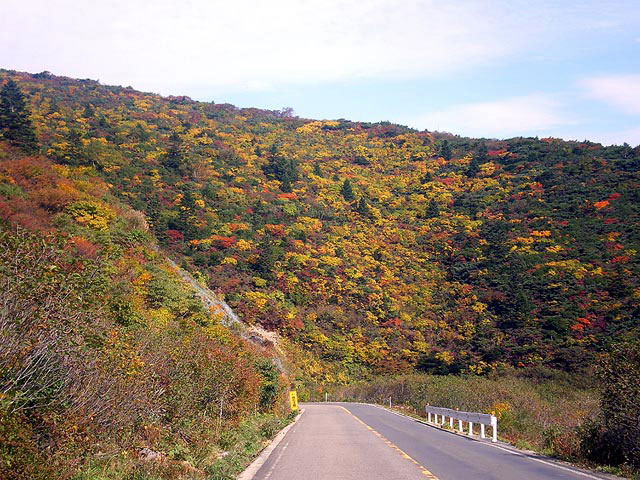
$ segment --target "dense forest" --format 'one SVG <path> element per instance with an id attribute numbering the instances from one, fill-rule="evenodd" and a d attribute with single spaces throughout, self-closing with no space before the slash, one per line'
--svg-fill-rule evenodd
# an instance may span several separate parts
<path id="1" fill-rule="evenodd" d="M 174 458 L 205 469 L 215 454 L 205 447 L 205 432 L 216 431 L 219 449 L 232 444 L 223 433 L 259 411 L 265 423 L 274 422 L 286 380 L 271 362 L 272 349 L 254 346 L 239 338 L 206 309 L 163 257 L 165 253 L 199 281 L 221 295 L 244 322 L 279 332 L 293 353 L 290 380 L 338 385 L 382 375 L 413 373 L 487 375 L 503 372 L 549 370 L 591 373 L 600 353 L 608 350 L 614 341 L 639 338 L 640 278 L 640 148 L 545 138 L 470 139 L 439 132 L 419 131 L 386 122 L 374 123 L 299 118 L 289 109 L 270 111 L 152 94 L 87 80 L 0 70 L 3 87 L 0 103 L 0 224 L 3 332 L 0 401 L 11 413 L 0 426 L 3 458 L 35 468 L 31 478 L 48 478 L 46 468 L 73 471 L 74 465 L 25 461 L 39 449 L 29 443 L 34 427 L 72 440 L 49 446 L 63 459 L 87 437 L 99 444 L 99 431 L 127 431 L 142 444 L 171 444 Z M 25 414 L 35 404 L 43 414 L 36 422 Z M 33 309 L 17 327 L 9 319 Z M 117 406 L 122 416 L 106 415 Z"/>
<path id="2" fill-rule="evenodd" d="M 636 337 L 640 290 L 638 252 L 640 245 L 640 148 L 545 139 L 476 140 L 412 129 L 387 123 L 368 124 L 346 121 L 312 121 L 292 116 L 291 110 L 270 111 L 191 101 L 188 97 L 162 97 L 125 88 L 105 86 L 96 81 L 3 72 L 4 77 L 15 79 L 26 94 L 41 152 L 63 169 L 84 168 L 105 181 L 111 195 L 143 213 L 158 241 L 176 260 L 224 296 L 243 320 L 279 331 L 312 353 L 306 372 L 332 382 L 373 373 L 398 373 L 416 369 L 438 373 L 471 372 L 481 374 L 509 366 L 523 368 L 542 365 L 569 370 L 588 368 L 596 352 L 606 349 L 611 340 L 622 336 Z M 64 218 L 85 218 L 93 206 L 74 203 L 73 195 L 60 191 L 56 205 L 42 204 L 42 210 L 60 209 Z M 1 205 L 3 218 L 20 224 L 21 212 L 7 197 Z"/>

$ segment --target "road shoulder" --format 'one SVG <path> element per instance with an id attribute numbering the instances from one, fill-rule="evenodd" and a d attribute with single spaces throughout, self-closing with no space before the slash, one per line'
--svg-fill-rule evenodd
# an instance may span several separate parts
<path id="1" fill-rule="evenodd" d="M 514 455 L 523 457 L 535 462 L 537 462 L 566 471 L 571 472 L 579 476 L 596 480 L 624 480 L 623 478 L 615 475 L 591 469 L 562 460 L 544 455 L 538 452 L 520 449 L 509 443 L 503 441 L 493 442 L 488 438 L 483 439 L 476 435 L 470 436 L 465 433 L 461 433 L 455 429 L 445 428 L 407 414 L 391 409 L 386 406 L 362 402 L 336 402 L 336 404 L 341 404 L 347 406 L 351 404 L 364 405 L 376 408 L 437 430 L 443 432 L 459 436 L 486 446 L 504 451 Z M 356 416 L 352 411 L 352 415 Z"/>
<path id="2" fill-rule="evenodd" d="M 265 447 L 252 463 L 237 477 L 237 480 L 251 480 L 262 466 L 284 438 L 289 431 L 298 421 L 304 412 L 302 408 L 294 420 L 294 421 L 282 429 L 274 438 L 269 445 Z"/>

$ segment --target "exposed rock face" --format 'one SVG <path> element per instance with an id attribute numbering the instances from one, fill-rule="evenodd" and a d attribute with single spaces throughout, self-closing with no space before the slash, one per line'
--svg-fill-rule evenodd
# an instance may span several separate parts
<path id="1" fill-rule="evenodd" d="M 155 451 L 147 447 L 139 448 L 138 456 L 140 460 L 152 462 L 151 461 L 159 462 L 163 463 L 166 462 L 166 457 L 163 453 Z"/>

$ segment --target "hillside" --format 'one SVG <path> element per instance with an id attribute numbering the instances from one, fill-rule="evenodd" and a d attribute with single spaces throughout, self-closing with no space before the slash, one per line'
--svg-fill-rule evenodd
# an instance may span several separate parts
<path id="1" fill-rule="evenodd" d="M 205 472 L 230 478 L 282 423 L 285 378 L 279 374 L 272 346 L 264 342 L 247 343 L 241 337 L 260 339 L 251 331 L 226 327 L 224 305 L 214 299 L 204 303 L 177 269 L 160 254 L 143 215 L 118 201 L 93 168 L 58 165 L 43 157 L 29 156 L 0 141 L 0 254 L 0 478 L 7 479 L 123 478 L 152 471 L 156 478 L 205 478 Z M 145 457 L 163 460 L 150 463 Z"/>
<path id="2" fill-rule="evenodd" d="M 2 78 L 13 78 L 27 96 L 41 152 L 58 164 L 59 172 L 82 171 L 104 181 L 105 194 L 143 213 L 154 235 L 172 258 L 222 296 L 244 321 L 283 333 L 308 353 L 298 359 L 306 381 L 346 382 L 351 378 L 419 370 L 435 373 L 486 373 L 507 368 L 549 367 L 571 371 L 590 369 L 594 355 L 622 336 L 638 338 L 637 316 L 640 303 L 640 148 L 551 139 L 517 138 L 502 141 L 470 139 L 436 132 L 419 132 L 394 124 L 307 120 L 293 116 L 291 112 L 236 108 L 232 105 L 197 102 L 185 97 L 165 97 L 87 80 L 1 71 Z M 54 186 L 35 203 L 63 231 L 71 221 L 86 217 L 64 198 L 64 187 Z M 0 216 L 11 224 L 34 224 L 39 216 L 27 215 L 13 192 L 0 197 Z M 10 171 L 1 178 L 3 192 L 13 191 Z"/>

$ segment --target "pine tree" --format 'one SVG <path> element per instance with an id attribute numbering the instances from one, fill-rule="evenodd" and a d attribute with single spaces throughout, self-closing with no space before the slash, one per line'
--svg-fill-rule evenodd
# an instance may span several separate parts
<path id="1" fill-rule="evenodd" d="M 341 188 L 340 192 L 345 200 L 348 202 L 351 202 L 355 200 L 355 197 L 351 183 L 349 179 L 345 179 Z"/>
<path id="2" fill-rule="evenodd" d="M 434 199 L 432 199 L 428 206 L 425 216 L 427 217 L 425 218 L 434 218 L 439 216 L 440 214 L 438 206 Z"/>
<path id="3" fill-rule="evenodd" d="M 162 160 L 163 166 L 170 169 L 177 169 L 182 165 L 181 139 L 177 132 L 173 132 L 169 138 L 169 146 L 167 152 L 164 156 Z"/>
<path id="4" fill-rule="evenodd" d="M 358 203 L 357 209 L 356 209 L 359 214 L 363 216 L 368 218 L 372 216 L 371 210 L 370 209 L 364 197 L 361 197 Z"/>
<path id="5" fill-rule="evenodd" d="M 37 151 L 37 141 L 35 133 L 30 117 L 30 113 L 27 106 L 25 98 L 18 86 L 12 79 L 9 79 L 0 92 L 0 133 L 2 137 L 23 150 L 28 153 L 33 153 Z"/>
<path id="6" fill-rule="evenodd" d="M 293 183 L 297 181 L 299 177 L 297 160 L 291 159 L 288 160 L 280 153 L 278 145 L 274 144 L 270 149 L 269 162 L 261 167 L 266 177 L 269 178 L 275 179 L 281 182 L 281 190 L 286 193 L 291 192 Z"/>
<path id="7" fill-rule="evenodd" d="M 440 155 L 446 160 L 450 160 L 452 156 L 452 154 L 448 140 L 445 139 L 442 144 L 441 146 Z"/>
<path id="8" fill-rule="evenodd" d="M 313 171 L 314 175 L 319 176 L 317 177 L 322 177 L 324 176 L 319 163 L 320 162 L 316 161 L 314 163 Z"/>
<path id="9" fill-rule="evenodd" d="M 488 149 L 484 143 L 482 143 L 477 152 L 473 157 L 465 173 L 469 177 L 475 177 L 479 173 L 480 169 L 480 165 L 487 162 L 488 156 Z"/>
<path id="10" fill-rule="evenodd" d="M 476 156 L 473 156 L 465 172 L 465 174 L 469 177 L 475 177 L 480 170 L 479 165 L 480 165 L 478 160 Z"/>

